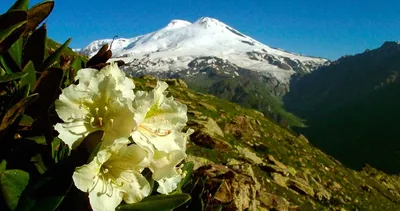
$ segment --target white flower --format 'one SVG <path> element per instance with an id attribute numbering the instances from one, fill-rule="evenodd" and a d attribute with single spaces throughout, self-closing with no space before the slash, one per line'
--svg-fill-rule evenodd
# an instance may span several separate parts
<path id="1" fill-rule="evenodd" d="M 127 203 L 136 203 L 140 201 L 151 193 L 151 189 L 150 185 L 144 176 L 140 172 L 149 164 L 147 158 L 147 152 L 139 146 L 133 144 L 128 146 L 129 140 L 125 138 L 120 138 L 110 145 L 99 151 L 97 155 L 90 163 L 77 168 L 73 175 L 73 180 L 77 188 L 85 192 L 89 192 L 89 198 L 91 206 L 94 211 L 107 211 L 114 210 L 123 200 Z"/>
<path id="2" fill-rule="evenodd" d="M 58 100 L 55 103 L 56 111 L 59 116 L 64 122 L 56 124 L 55 128 L 59 133 L 58 137 L 66 143 L 71 148 L 75 148 L 90 133 L 99 130 L 105 131 L 103 139 L 104 146 L 108 145 L 118 138 L 123 137 L 128 137 L 132 131 L 136 126 L 132 109 L 132 102 L 134 99 L 134 84 L 132 80 L 126 77 L 124 72 L 119 69 L 116 63 L 112 63 L 99 71 L 98 70 L 89 68 L 79 70 L 75 79 L 80 81 L 77 85 L 73 84 L 64 89 Z"/>
<path id="3" fill-rule="evenodd" d="M 187 106 L 175 101 L 172 97 L 166 98 L 167 93 L 166 90 L 168 86 L 165 82 L 159 81 L 155 89 L 149 93 L 145 92 L 137 92 L 135 101 L 133 105 L 135 112 L 135 117 L 138 127 L 132 134 L 133 141 L 148 151 L 151 162 L 149 168 L 153 173 L 152 178 L 158 182 L 159 186 L 158 192 L 166 194 L 174 190 L 182 178 L 179 173 L 179 169 L 176 167 L 186 156 L 186 149 L 187 137 L 193 132 L 190 129 L 186 134 L 181 132 L 187 121 Z"/>
<path id="4" fill-rule="evenodd" d="M 155 89 L 148 93 L 140 91 L 136 93 L 136 98 L 133 106 L 135 111 L 135 115 L 134 119 L 139 127 L 132 133 L 132 138 L 137 144 L 145 146 L 169 153 L 175 150 L 186 150 L 186 141 L 182 135 L 179 135 L 186 124 L 187 120 L 187 106 L 175 101 L 172 97 L 166 98 L 167 92 L 165 91 L 168 87 L 167 83 L 158 81 Z"/>

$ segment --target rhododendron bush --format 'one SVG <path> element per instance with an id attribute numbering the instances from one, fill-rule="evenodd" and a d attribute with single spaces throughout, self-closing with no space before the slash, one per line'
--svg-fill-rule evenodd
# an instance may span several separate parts
<path id="1" fill-rule="evenodd" d="M 68 46 L 70 39 L 61 46 L 47 39 L 46 24 L 41 24 L 53 10 L 54 1 L 46 1 L 29 8 L 29 0 L 17 0 L 6 13 L 0 16 L 0 97 L 1 101 L 0 114 L 0 177 L 1 197 L 0 210 L 145 210 L 170 210 L 180 206 L 190 199 L 190 195 L 183 193 L 181 188 L 187 183 L 193 164 L 184 162 L 188 137 L 194 131 L 187 127 L 187 107 L 167 94 L 168 85 L 162 81 L 158 81 L 154 89 L 149 91 L 135 90 L 134 81 L 119 68 L 122 62 L 107 62 L 112 54 L 107 45 L 103 46 L 96 55 L 89 59 L 71 52 Z"/>

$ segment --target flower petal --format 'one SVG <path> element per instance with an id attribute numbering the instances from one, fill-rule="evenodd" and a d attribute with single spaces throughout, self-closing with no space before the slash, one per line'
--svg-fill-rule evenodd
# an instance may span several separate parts
<path id="1" fill-rule="evenodd" d="M 177 174 L 169 178 L 165 178 L 158 180 L 157 181 L 157 182 L 159 185 L 157 189 L 157 193 L 158 192 L 162 194 L 168 194 L 176 189 L 178 184 L 182 179 L 183 177 L 179 174 Z"/>
<path id="2" fill-rule="evenodd" d="M 88 164 L 81 166 L 76 168 L 75 172 L 73 174 L 73 179 L 75 186 L 79 189 L 84 192 L 89 192 L 94 186 L 99 179 L 97 176 L 100 166 L 97 161 L 98 160 L 94 160 Z"/>
<path id="3" fill-rule="evenodd" d="M 141 170 L 146 167 L 151 163 L 148 159 L 148 152 L 144 149 L 141 147 L 137 145 L 132 145 L 126 146 L 121 147 L 117 155 L 116 155 L 107 162 L 107 165 L 113 166 L 113 168 L 123 170 L 128 169 L 137 171 L 141 171 Z M 124 139 L 126 138 L 122 138 L 120 139 Z"/>
<path id="4" fill-rule="evenodd" d="M 123 193 L 120 189 L 113 187 L 113 185 L 104 181 L 100 179 L 97 183 L 93 190 L 89 193 L 89 198 L 91 206 L 93 210 L 94 211 L 112 211 L 121 203 L 123 195 Z"/>
<path id="5" fill-rule="evenodd" d="M 84 110 L 84 104 L 88 104 L 84 101 L 90 101 L 91 97 L 89 93 L 78 91 L 75 85 L 71 85 L 63 90 L 58 100 L 55 101 L 55 105 L 56 111 L 58 115 L 62 120 L 66 122 L 75 119 L 83 119 L 84 117 L 88 112 L 85 108 Z"/>
<path id="6" fill-rule="evenodd" d="M 121 71 L 119 68 L 117 63 L 111 63 L 111 64 L 107 66 L 100 70 L 100 73 L 104 74 L 106 76 L 110 76 L 116 80 L 116 90 L 121 91 L 123 97 L 131 100 L 132 102 L 134 99 L 134 94 L 132 91 L 135 87 L 133 80 L 126 77 L 125 72 Z"/>
<path id="7" fill-rule="evenodd" d="M 123 200 L 127 203 L 135 203 L 140 202 L 143 198 L 148 196 L 152 192 L 151 187 L 149 183 L 145 177 L 139 173 L 137 172 L 124 172 L 121 174 L 125 176 L 123 176 L 125 181 L 132 181 L 130 182 L 124 182 L 122 188 L 121 186 L 121 190 L 124 192 L 123 196 Z"/>
<path id="8" fill-rule="evenodd" d="M 92 79 L 93 78 L 98 74 L 98 70 L 97 69 L 89 68 L 85 68 L 78 71 L 76 76 L 74 80 L 77 81 L 79 80 L 79 82 L 77 86 L 79 90 L 86 90 L 90 83 Z"/>
<path id="9" fill-rule="evenodd" d="M 88 135 L 91 131 L 86 128 L 85 124 L 81 121 L 76 121 L 78 122 L 64 123 L 58 123 L 54 126 L 55 128 L 59 133 L 58 137 L 72 149 L 76 148 L 81 142 L 84 138 L 84 137 Z"/>
<path id="10" fill-rule="evenodd" d="M 157 151 L 155 152 L 150 169 L 152 170 L 153 174 L 152 176 L 154 180 L 159 180 L 162 178 L 168 178 L 173 176 L 177 174 L 176 167 L 182 160 L 186 158 L 186 154 L 185 151 L 179 150 L 178 150 L 168 153 Z"/>

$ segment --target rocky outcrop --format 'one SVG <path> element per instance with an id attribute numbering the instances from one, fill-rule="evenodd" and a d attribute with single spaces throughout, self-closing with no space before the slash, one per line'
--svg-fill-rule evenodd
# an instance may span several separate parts
<path id="1" fill-rule="evenodd" d="M 177 100 L 186 104 L 188 108 L 188 126 L 196 131 L 191 135 L 187 148 L 188 155 L 186 161 L 194 163 L 194 173 L 188 184 L 183 188 L 184 192 L 191 194 L 192 198 L 185 206 L 184 210 L 197 210 L 201 208 L 208 210 L 277 210 L 285 211 L 304 210 L 400 210 L 400 176 L 387 175 L 367 165 L 361 172 L 348 169 L 339 162 L 311 145 L 303 135 L 293 134 L 285 129 L 276 125 L 260 112 L 244 108 L 212 96 L 194 92 L 181 85 L 178 81 L 170 81 L 171 85 L 168 90 Z M 154 77 L 143 77 L 135 81 L 138 88 L 146 84 L 146 87 L 154 87 L 155 81 Z"/>

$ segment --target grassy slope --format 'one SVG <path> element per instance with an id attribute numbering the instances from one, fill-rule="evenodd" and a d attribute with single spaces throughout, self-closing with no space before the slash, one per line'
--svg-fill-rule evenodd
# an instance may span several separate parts
<path id="1" fill-rule="evenodd" d="M 324 210 L 330 208 L 338 209 L 343 208 L 350 210 L 400 210 L 400 177 L 390 176 L 372 169 L 367 171 L 359 172 L 346 168 L 337 161 L 333 159 L 308 143 L 305 138 L 295 136 L 283 128 L 275 124 L 257 111 L 243 108 L 237 105 L 210 95 L 200 94 L 179 86 L 170 86 L 169 91 L 175 98 L 188 106 L 189 124 L 211 117 L 224 132 L 224 137 L 218 137 L 219 144 L 208 148 L 194 143 L 193 137 L 188 149 L 189 154 L 205 158 L 219 164 L 226 164 L 229 159 L 233 158 L 245 163 L 240 151 L 234 149 L 238 146 L 247 148 L 256 153 L 257 156 L 263 159 L 268 155 L 272 155 L 278 160 L 296 170 L 296 177 L 303 175 L 320 179 L 322 185 L 332 196 L 329 201 L 320 201 L 315 197 L 299 194 L 290 189 L 277 185 L 270 173 L 263 170 L 254 164 L 252 166 L 258 179 L 262 185 L 262 189 L 285 198 L 293 205 L 298 205 L 301 210 Z M 243 117 L 247 120 L 248 126 L 238 125 L 240 134 L 232 133 L 226 129 L 236 117 Z M 154 87 L 155 79 L 150 77 L 134 79 L 139 90 Z M 331 188 L 334 183 L 340 184 L 340 189 Z M 197 129 L 196 124 L 192 124 L 192 128 Z"/>

